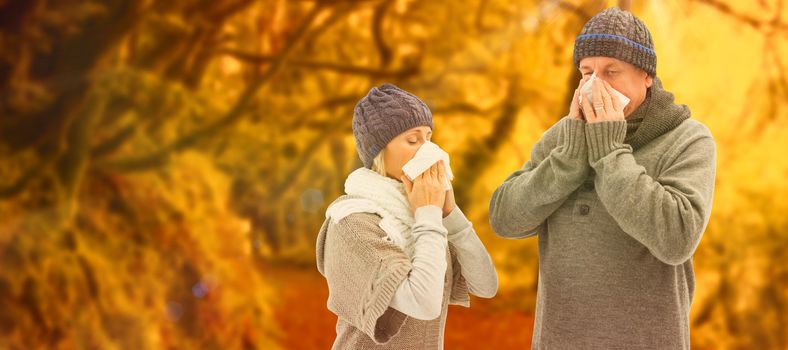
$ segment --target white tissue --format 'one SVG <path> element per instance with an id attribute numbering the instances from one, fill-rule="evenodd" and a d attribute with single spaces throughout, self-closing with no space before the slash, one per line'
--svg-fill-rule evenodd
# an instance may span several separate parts
<path id="1" fill-rule="evenodd" d="M 443 160 L 445 167 L 447 180 L 446 185 L 447 190 L 451 188 L 451 185 L 449 181 L 453 180 L 453 175 L 450 166 L 448 153 L 443 150 L 437 145 L 427 140 L 418 150 L 412 159 L 405 164 L 402 169 L 405 174 L 411 181 L 413 180 L 440 160 Z"/>
<path id="2" fill-rule="evenodd" d="M 595 79 L 597 79 L 595 71 L 589 80 L 581 87 L 580 102 L 582 107 L 582 98 L 587 95 L 589 99 L 592 99 L 593 94 L 592 93 L 592 84 Z M 620 92 L 614 89 L 613 90 L 614 96 L 618 98 L 622 107 L 626 106 L 630 101 L 630 99 Z"/>

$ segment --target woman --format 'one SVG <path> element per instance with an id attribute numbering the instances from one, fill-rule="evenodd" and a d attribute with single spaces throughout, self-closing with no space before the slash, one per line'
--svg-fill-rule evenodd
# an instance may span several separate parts
<path id="1" fill-rule="evenodd" d="M 431 113 L 425 104 L 416 97 L 388 83 L 371 90 L 356 106 L 353 119 L 353 130 L 359 155 L 364 165 L 350 174 L 345 183 L 346 193 L 329 206 L 317 240 L 317 264 L 329 287 L 328 309 L 338 316 L 334 349 L 442 349 L 448 303 L 469 307 L 468 293 L 487 298 L 494 296 L 497 290 L 497 275 L 489 255 L 467 219 L 456 205 L 452 189 L 446 190 L 446 170 L 441 160 L 411 182 L 403 174 L 402 168 L 431 137 L 433 125 Z"/>

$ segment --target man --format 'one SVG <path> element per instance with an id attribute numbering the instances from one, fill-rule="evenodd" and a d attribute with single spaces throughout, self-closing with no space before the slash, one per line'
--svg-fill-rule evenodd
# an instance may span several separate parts
<path id="1" fill-rule="evenodd" d="M 656 57 L 650 32 L 642 22 L 628 12 L 612 8 L 600 12 L 587 23 L 574 44 L 574 65 L 584 74 L 578 89 L 596 72 L 590 97 L 576 90 L 568 115 L 546 131 L 531 151 L 531 159 L 519 170 L 515 172 L 494 192 L 490 205 L 490 223 L 499 236 L 510 238 L 537 236 L 540 263 L 535 324 L 532 349 L 686 349 L 690 347 L 689 312 L 694 290 L 692 256 L 709 221 L 715 177 L 715 143 L 708 129 L 690 116 L 687 106 L 674 104 L 673 95 L 663 89 L 656 75 Z M 632 100 L 624 107 L 614 95 L 614 88 Z"/>

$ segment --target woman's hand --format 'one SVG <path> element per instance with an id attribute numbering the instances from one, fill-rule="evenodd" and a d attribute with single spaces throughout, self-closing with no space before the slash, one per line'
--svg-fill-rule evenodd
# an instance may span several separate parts
<path id="1" fill-rule="evenodd" d="M 406 192 L 412 208 L 414 211 L 421 207 L 429 205 L 434 205 L 440 208 L 444 208 L 446 196 L 445 182 L 446 177 L 442 167 L 443 162 L 441 161 L 432 166 L 426 171 L 420 175 L 412 182 L 403 175 L 401 179 L 405 186 Z"/>
<path id="2" fill-rule="evenodd" d="M 455 197 L 453 192 L 453 188 L 450 184 L 450 188 L 446 191 L 446 195 L 445 202 L 443 208 L 443 218 L 447 217 L 454 209 L 456 205 Z M 446 179 L 445 170 L 445 165 L 441 161 L 439 170 L 441 175 Z"/>

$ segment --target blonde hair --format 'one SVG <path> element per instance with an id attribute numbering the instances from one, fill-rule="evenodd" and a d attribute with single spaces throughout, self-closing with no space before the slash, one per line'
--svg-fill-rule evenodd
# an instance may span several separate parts
<path id="1" fill-rule="evenodd" d="M 377 154 L 373 160 L 371 167 L 371 171 L 372 170 L 379 174 L 383 176 L 387 176 L 386 170 L 385 167 L 383 155 L 383 151 L 382 151 Z"/>

